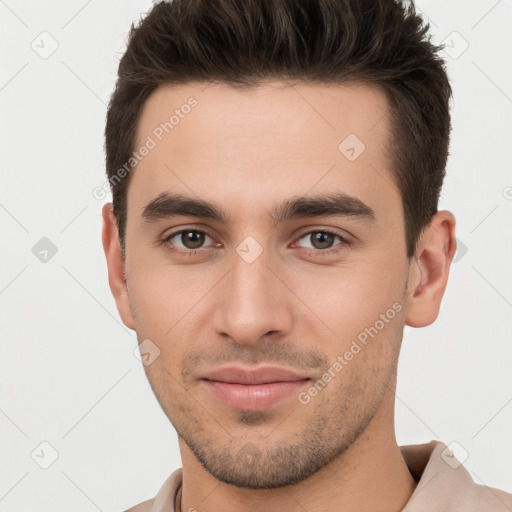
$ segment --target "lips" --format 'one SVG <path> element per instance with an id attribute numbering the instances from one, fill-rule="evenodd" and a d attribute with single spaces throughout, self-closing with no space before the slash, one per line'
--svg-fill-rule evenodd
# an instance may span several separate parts
<path id="1" fill-rule="evenodd" d="M 268 409 L 282 400 L 297 392 L 309 382 L 309 378 L 283 368 L 275 367 L 266 367 L 253 370 L 248 370 L 238 367 L 230 367 L 216 370 L 206 374 L 201 378 L 208 391 L 217 399 L 232 409 L 261 410 Z"/>
<path id="2" fill-rule="evenodd" d="M 229 367 L 213 371 L 203 376 L 204 379 L 221 382 L 243 384 L 247 385 L 262 384 L 274 382 L 289 382 L 307 379 L 309 377 L 299 375 L 287 369 L 276 367 L 265 367 L 254 370 L 248 370 L 238 367 Z"/>

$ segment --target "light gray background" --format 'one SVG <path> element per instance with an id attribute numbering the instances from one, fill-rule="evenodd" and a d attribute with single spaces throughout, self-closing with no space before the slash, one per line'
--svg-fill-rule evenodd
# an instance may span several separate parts
<path id="1" fill-rule="evenodd" d="M 95 199 L 91 191 L 104 183 L 103 129 L 107 104 L 131 22 L 152 6 L 150 1 L 63 0 L 47 2 L 0 0 L 0 125 L 1 155 L 0 224 L 2 243 L 0 272 L 1 386 L 0 409 L 1 466 L 0 471 L 0 511 L 119 511 L 155 495 L 169 473 L 181 465 L 175 431 L 161 410 L 146 379 L 141 363 L 133 355 L 137 337 L 121 323 L 108 286 L 106 265 L 101 244 L 101 207 L 106 200 Z M 399 368 L 396 414 L 398 444 L 427 442 L 434 438 L 456 443 L 455 455 L 468 457 L 464 464 L 477 482 L 512 491 L 512 180 L 510 151 L 512 140 L 512 0 L 435 1 L 417 2 L 418 8 L 430 19 L 435 42 L 448 41 L 447 63 L 454 90 L 452 143 L 446 182 L 439 207 L 453 211 L 457 219 L 457 236 L 466 249 L 458 251 L 438 321 L 424 329 L 407 328 Z M 48 237 L 58 250 L 43 263 L 31 250 L 42 237 Z M 59 456 L 47 470 L 39 466 L 50 463 L 54 449 Z"/>

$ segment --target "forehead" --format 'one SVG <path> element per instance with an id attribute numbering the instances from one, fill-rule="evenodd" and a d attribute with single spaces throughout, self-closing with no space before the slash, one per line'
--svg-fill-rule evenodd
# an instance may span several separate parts
<path id="1" fill-rule="evenodd" d="M 219 203 L 261 210 L 279 200 L 293 195 L 304 196 L 310 191 L 318 193 L 337 191 L 364 198 L 365 202 L 374 204 L 375 210 L 385 209 L 386 202 L 400 202 L 400 196 L 391 173 L 386 145 L 389 137 L 388 98 L 380 88 L 359 84 L 332 85 L 305 83 L 291 86 L 283 82 L 269 82 L 248 90 L 238 90 L 224 84 L 191 84 L 159 87 L 146 101 L 139 121 L 135 151 L 141 153 L 144 146 L 151 147 L 138 162 L 132 176 L 128 192 L 129 213 L 135 207 L 139 213 L 144 204 L 164 191 L 186 193 Z"/>

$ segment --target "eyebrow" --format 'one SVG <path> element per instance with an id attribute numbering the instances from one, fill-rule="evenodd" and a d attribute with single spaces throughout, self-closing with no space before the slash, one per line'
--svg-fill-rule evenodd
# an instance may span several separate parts
<path id="1" fill-rule="evenodd" d="M 375 223 L 376 217 L 374 210 L 359 199 L 355 197 L 339 192 L 285 200 L 273 207 L 269 214 L 270 221 L 276 224 L 294 219 L 327 216 L 353 217 Z M 144 206 L 141 216 L 144 222 L 150 223 L 179 216 L 187 216 L 213 220 L 227 224 L 231 218 L 219 204 L 201 199 L 189 197 L 182 194 L 177 194 L 162 193 Z"/>

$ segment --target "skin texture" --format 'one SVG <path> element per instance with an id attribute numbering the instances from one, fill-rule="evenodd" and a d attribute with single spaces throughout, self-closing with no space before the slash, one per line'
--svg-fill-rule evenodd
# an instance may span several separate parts
<path id="1" fill-rule="evenodd" d="M 139 342 L 149 338 L 160 350 L 160 356 L 145 369 L 155 395 L 178 433 L 183 471 L 182 510 L 218 510 L 399 511 L 416 487 L 394 439 L 394 398 L 397 365 L 404 324 L 421 328 L 436 320 L 455 248 L 455 218 L 449 211 L 438 212 L 420 238 L 414 258 L 407 260 L 401 197 L 390 171 L 385 146 L 389 133 L 386 95 L 378 89 L 360 84 L 338 86 L 268 82 L 251 91 L 237 91 L 225 85 L 161 86 L 147 101 L 139 123 L 137 147 L 192 96 L 198 103 L 136 166 L 129 182 L 125 262 L 121 255 L 116 225 L 110 202 L 103 206 L 103 241 L 109 272 L 109 283 L 124 324 L 136 331 Z M 257 411 L 235 410 L 216 399 L 200 379 L 209 371 L 231 364 L 251 368 L 272 365 L 286 368 L 312 380 L 302 389 L 306 391 L 349 349 L 362 331 L 374 325 L 385 314 L 388 321 L 318 393 L 302 404 L 295 393 L 269 408 Z M 275 224 L 267 216 L 272 207 L 284 200 L 340 191 L 361 200 L 375 211 L 374 223 L 359 217 L 323 216 L 294 219 Z M 188 216 L 145 221 L 141 215 L 145 205 L 165 191 L 214 202 L 226 212 L 228 223 Z M 351 132 L 365 144 L 365 150 L 352 162 L 337 147 Z M 263 250 L 251 264 L 242 258 L 236 248 L 250 235 Z M 167 236 L 187 227 L 207 234 L 195 245 L 179 235 L 165 242 Z M 316 244 L 311 234 L 326 231 L 341 235 L 349 244 L 334 236 Z M 387 312 L 396 304 L 392 320 Z"/>

